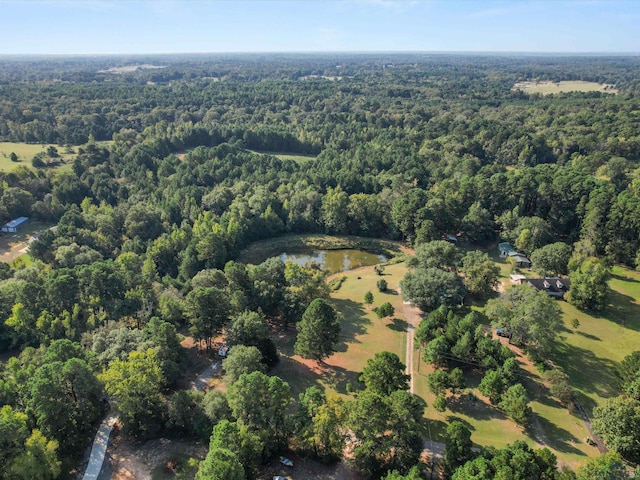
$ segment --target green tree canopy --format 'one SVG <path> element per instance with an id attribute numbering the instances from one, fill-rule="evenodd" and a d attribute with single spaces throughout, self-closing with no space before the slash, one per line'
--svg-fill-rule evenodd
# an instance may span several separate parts
<path id="1" fill-rule="evenodd" d="M 335 351 L 335 346 L 338 341 L 341 328 L 335 309 L 323 299 L 318 298 L 311 302 L 303 314 L 302 319 L 297 325 L 298 333 L 296 342 L 294 347 L 295 353 L 305 358 L 310 358 L 320 361 L 329 356 Z"/>
<path id="2" fill-rule="evenodd" d="M 610 273 L 610 269 L 604 261 L 591 257 L 585 260 L 574 270 L 570 273 L 571 287 L 568 296 L 568 301 L 580 309 L 600 311 L 606 307 L 608 299 L 608 280 Z"/>
<path id="3" fill-rule="evenodd" d="M 382 395 L 389 395 L 393 392 L 399 390 L 406 390 L 409 388 L 408 383 L 410 376 L 405 373 L 406 368 L 397 355 L 390 352 L 385 351 L 376 353 L 372 359 L 368 360 L 359 378 L 365 385 L 367 389 Z"/>
<path id="4" fill-rule="evenodd" d="M 229 387 L 227 395 L 228 402 L 234 417 L 251 432 L 259 436 L 265 450 L 263 454 L 268 456 L 274 451 L 285 446 L 290 434 L 290 426 L 287 416 L 287 409 L 293 400 L 288 384 L 275 376 L 270 377 L 260 372 L 253 372 L 249 374 L 242 374 L 237 381 Z"/>
<path id="5" fill-rule="evenodd" d="M 115 360 L 99 377 L 104 384 L 106 390 L 115 400 L 123 425 L 124 432 L 135 437 L 147 438 L 157 433 L 162 422 L 163 400 L 161 394 L 164 380 L 156 352 L 151 349 L 131 352 L 127 360 Z"/>
<path id="6" fill-rule="evenodd" d="M 621 396 L 614 398 L 608 399 L 601 405 L 594 408 L 592 425 L 595 433 L 600 436 L 611 450 L 618 453 L 623 457 L 632 462 L 640 462 L 640 402 L 632 398 Z"/>
<path id="7" fill-rule="evenodd" d="M 549 244 L 535 250 L 531 254 L 531 259 L 533 263 L 533 270 L 545 276 L 567 275 L 568 271 L 568 265 L 571 254 L 571 246 L 561 242 L 557 242 Z"/>
<path id="8" fill-rule="evenodd" d="M 504 292 L 499 299 L 492 299 L 487 302 L 486 315 L 491 319 L 493 327 L 505 329 L 512 334 L 511 341 L 526 345 L 542 352 L 548 351 L 559 332 L 561 325 L 561 310 L 556 301 L 544 292 L 535 289 L 527 285 L 518 285 Z"/>
<path id="9" fill-rule="evenodd" d="M 408 271 L 401 283 L 402 293 L 406 298 L 424 311 L 430 311 L 435 309 L 442 305 L 451 305 L 460 303 L 461 293 L 460 283 L 454 273 L 441 270 L 437 268 L 418 268 L 413 271 Z"/>
<path id="10" fill-rule="evenodd" d="M 262 360 L 262 354 L 256 347 L 241 345 L 237 345 L 230 349 L 227 357 L 222 361 L 225 372 L 225 380 L 229 385 L 234 383 L 242 374 L 251 373 L 255 371 L 266 372 L 266 367 Z"/>
<path id="11" fill-rule="evenodd" d="M 472 451 L 471 432 L 461 421 L 453 421 L 447 426 L 445 436 L 445 450 L 444 454 L 445 466 L 445 470 L 450 474 L 454 472 L 457 467 L 472 459 L 473 455 Z"/>

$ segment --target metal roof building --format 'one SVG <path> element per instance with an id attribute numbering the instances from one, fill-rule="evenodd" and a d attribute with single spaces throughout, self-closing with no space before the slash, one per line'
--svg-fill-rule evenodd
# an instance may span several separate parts
<path id="1" fill-rule="evenodd" d="M 13 233 L 19 231 L 17 230 L 29 223 L 28 217 L 19 217 L 7 223 L 2 227 L 1 231 L 5 233 Z"/>

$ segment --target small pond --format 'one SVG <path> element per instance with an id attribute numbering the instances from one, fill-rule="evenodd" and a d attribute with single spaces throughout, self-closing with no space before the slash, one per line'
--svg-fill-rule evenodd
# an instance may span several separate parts
<path id="1" fill-rule="evenodd" d="M 310 262 L 318 263 L 322 269 L 326 270 L 330 274 L 353 269 L 365 266 L 370 266 L 385 262 L 388 260 L 386 256 L 355 249 L 343 249 L 341 250 L 316 250 L 312 252 L 300 253 L 290 253 L 284 252 L 278 256 L 284 261 L 292 261 L 300 265 L 304 265 Z"/>

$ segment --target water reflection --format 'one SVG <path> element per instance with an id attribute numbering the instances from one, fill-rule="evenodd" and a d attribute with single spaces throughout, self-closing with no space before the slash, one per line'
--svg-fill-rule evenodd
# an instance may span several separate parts
<path id="1" fill-rule="evenodd" d="M 341 250 L 318 250 L 313 252 L 301 253 L 290 253 L 284 252 L 279 257 L 284 261 L 292 261 L 300 265 L 304 265 L 310 262 L 318 263 L 322 268 L 330 273 L 330 274 L 376 264 L 386 262 L 387 258 L 383 255 L 379 255 L 361 250 L 349 249 Z"/>

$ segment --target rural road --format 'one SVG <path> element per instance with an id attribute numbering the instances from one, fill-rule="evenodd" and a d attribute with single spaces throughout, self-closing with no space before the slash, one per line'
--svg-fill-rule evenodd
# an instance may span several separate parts
<path id="1" fill-rule="evenodd" d="M 83 476 L 83 480 L 97 480 L 103 465 L 107 447 L 109 442 L 109 438 L 114 425 L 118 419 L 114 413 L 110 413 L 103 421 L 95 436 L 88 464 Z M 207 388 L 211 379 L 221 370 L 221 361 L 219 360 L 210 364 L 191 384 L 191 390 L 198 391 Z"/>
<path id="2" fill-rule="evenodd" d="M 403 310 L 404 316 L 407 322 L 406 358 L 406 373 L 411 376 L 410 383 L 410 392 L 414 394 L 414 386 L 413 363 L 415 350 L 414 345 L 415 329 L 419 324 L 422 318 L 421 315 L 421 310 L 410 302 L 403 299 Z M 403 295 L 399 287 L 397 291 L 399 295 Z"/>
<path id="3" fill-rule="evenodd" d="M 406 373 L 410 375 L 410 392 L 414 394 L 414 384 L 415 376 L 413 372 L 413 365 L 415 349 L 414 347 L 415 333 L 415 329 L 419 324 L 422 318 L 422 311 L 410 302 L 403 299 L 403 311 L 407 324 L 406 359 Z M 444 459 L 445 443 L 437 442 L 430 440 L 424 440 L 423 447 L 423 452 L 432 461 L 440 460 Z M 402 293 L 399 287 L 397 291 L 400 296 Z"/>
<path id="4" fill-rule="evenodd" d="M 103 421 L 98 430 L 94 439 L 90 457 L 88 465 L 83 477 L 83 480 L 93 480 L 97 479 L 102 467 L 110 435 L 117 418 L 114 413 L 110 413 Z"/>

